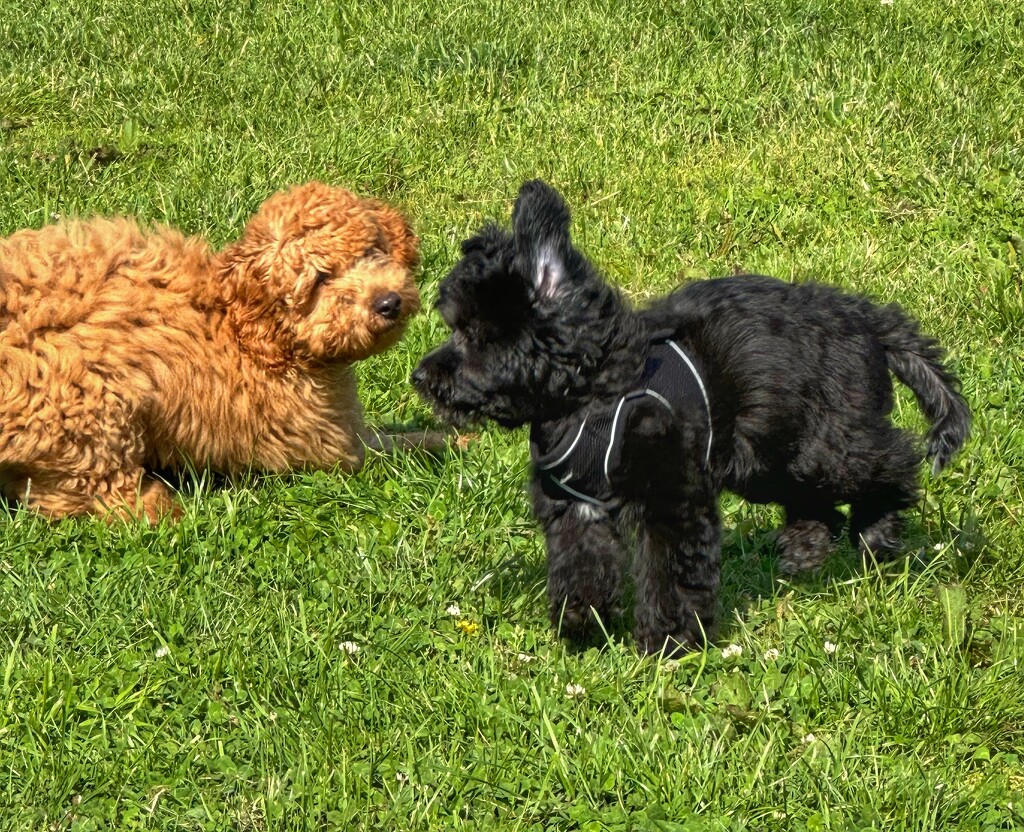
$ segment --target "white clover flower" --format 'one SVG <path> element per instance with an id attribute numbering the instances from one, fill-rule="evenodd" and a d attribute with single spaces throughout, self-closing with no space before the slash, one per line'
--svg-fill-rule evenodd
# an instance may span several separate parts
<path id="1" fill-rule="evenodd" d="M 518 662 L 522 664 L 527 664 L 531 662 L 535 661 L 536 657 L 527 653 L 519 652 L 516 657 Z"/>
<path id="2" fill-rule="evenodd" d="M 343 641 L 338 644 L 339 649 L 349 655 L 355 655 L 361 650 L 360 646 L 354 642 L 350 641 Z"/>
<path id="3" fill-rule="evenodd" d="M 943 544 L 941 543 L 936 543 L 933 547 L 934 551 L 938 552 L 942 550 L 943 548 Z"/>
<path id="4" fill-rule="evenodd" d="M 400 771 L 396 771 L 395 776 L 397 782 L 404 785 L 409 782 L 409 775 L 405 773 Z"/>
<path id="5" fill-rule="evenodd" d="M 155 656 L 157 659 L 161 659 L 169 655 L 170 651 L 167 646 L 160 646 L 155 652 Z"/>
<path id="6" fill-rule="evenodd" d="M 566 696 L 574 699 L 581 698 L 586 694 L 586 690 L 583 686 L 572 683 L 568 683 L 565 688 Z"/>
<path id="7" fill-rule="evenodd" d="M 776 648 L 770 648 L 764 652 L 763 658 L 767 662 L 773 662 L 777 660 L 780 655 L 780 651 Z"/>
<path id="8" fill-rule="evenodd" d="M 836 644 L 830 641 L 826 640 L 823 645 L 824 653 L 831 654 L 835 654 L 838 648 Z"/>
<path id="9" fill-rule="evenodd" d="M 731 644 L 721 650 L 722 658 L 729 659 L 742 655 L 743 651 L 742 646 L 735 644 Z"/>
<path id="10" fill-rule="evenodd" d="M 893 0 L 880 0 L 881 4 L 881 5 L 888 6 L 892 6 L 893 4 Z"/>
<path id="11" fill-rule="evenodd" d="M 808 745 L 814 743 L 816 739 L 815 735 L 812 733 L 808 733 L 802 737 L 802 743 Z"/>
<path id="12" fill-rule="evenodd" d="M 446 613 L 450 616 L 455 617 L 459 617 L 461 614 L 461 610 L 458 604 L 453 603 L 449 605 L 446 609 Z"/>

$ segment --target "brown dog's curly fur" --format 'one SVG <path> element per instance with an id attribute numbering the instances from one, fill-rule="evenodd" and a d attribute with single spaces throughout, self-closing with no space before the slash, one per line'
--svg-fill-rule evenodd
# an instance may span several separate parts
<path id="1" fill-rule="evenodd" d="M 270 197 L 250 220 L 240 239 L 216 253 L 203 241 L 164 227 L 144 229 L 130 219 L 90 219 L 18 232 L 0 242 L 0 492 L 54 517 L 87 513 L 144 514 L 152 520 L 175 508 L 169 488 L 146 472 L 194 464 L 229 474 L 251 467 L 274 473 L 300 467 L 335 467 L 352 473 L 362 467 L 365 445 L 391 447 L 394 442 L 366 430 L 351 364 L 394 345 L 420 304 L 412 273 L 418 257 L 418 241 L 402 216 L 386 204 L 313 181 Z"/>

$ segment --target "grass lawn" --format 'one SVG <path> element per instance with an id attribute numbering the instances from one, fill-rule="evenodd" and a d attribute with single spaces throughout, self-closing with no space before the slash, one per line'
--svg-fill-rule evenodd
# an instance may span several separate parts
<path id="1" fill-rule="evenodd" d="M 474 4 L 442 0 L 316 3 L 311 0 L 3 0 L 0 24 L 0 234 L 76 213 L 130 213 L 228 241 L 266 195 L 287 184 L 317 177 L 389 198 L 408 211 L 423 239 L 422 289 L 429 305 L 465 234 L 489 217 L 506 219 L 521 180 L 542 175 L 567 194 L 578 244 L 638 301 L 693 278 L 741 269 L 832 283 L 903 304 L 946 344 L 976 418 L 972 440 L 909 516 L 907 558 L 877 569 L 844 547 L 818 576 L 780 580 L 770 534 L 778 514 L 725 496 L 723 622 L 717 646 L 673 664 L 639 659 L 626 636 L 602 650 L 574 653 L 558 642 L 546 622 L 543 543 L 528 514 L 526 433 L 485 432 L 462 456 L 373 460 L 357 478 L 318 474 L 218 485 L 201 476 L 184 483 L 185 519 L 174 525 L 51 524 L 20 511 L 0 521 L 0 829 L 764 830 L 987 830 L 1024 828 L 1024 313 L 1021 291 L 1024 226 L 1024 12 L 1016 1 L 867 0 L 575 1 Z M 418 357 L 445 336 L 440 320 L 425 312 L 396 349 L 362 365 L 361 387 L 375 422 L 428 420 L 407 379 Z M 897 421 L 920 427 L 918 410 L 901 389 Z"/>

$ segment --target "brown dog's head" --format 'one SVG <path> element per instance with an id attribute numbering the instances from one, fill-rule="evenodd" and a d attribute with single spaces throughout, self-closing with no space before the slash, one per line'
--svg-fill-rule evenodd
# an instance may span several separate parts
<path id="1" fill-rule="evenodd" d="M 418 262 L 418 241 L 403 217 L 396 210 L 378 200 L 360 198 L 343 189 L 314 181 L 271 196 L 250 220 L 241 238 L 218 255 L 219 294 L 244 346 L 273 366 L 299 362 L 308 365 L 355 361 L 387 349 L 399 339 L 409 318 L 420 308 L 420 298 L 411 273 Z"/>

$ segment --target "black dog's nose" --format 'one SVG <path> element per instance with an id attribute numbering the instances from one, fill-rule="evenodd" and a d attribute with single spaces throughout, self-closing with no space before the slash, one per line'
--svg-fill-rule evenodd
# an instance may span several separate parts
<path id="1" fill-rule="evenodd" d="M 385 319 L 394 320 L 399 316 L 401 309 L 401 298 L 396 292 L 390 292 L 375 299 L 373 307 L 375 312 Z"/>

